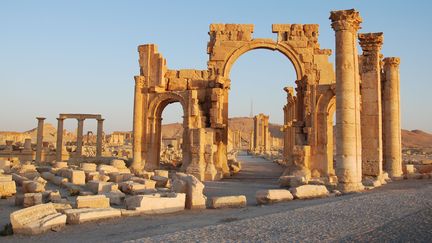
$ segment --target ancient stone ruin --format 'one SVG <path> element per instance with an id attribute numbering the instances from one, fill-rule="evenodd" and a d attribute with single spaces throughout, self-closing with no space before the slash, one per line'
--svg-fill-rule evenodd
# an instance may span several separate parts
<path id="1" fill-rule="evenodd" d="M 288 167 L 286 174 L 294 174 L 298 171 L 312 171 L 331 180 L 337 177 L 338 185 L 342 191 L 358 191 L 363 189 L 362 178 L 368 175 L 378 180 L 386 170 L 392 178 L 399 178 L 402 174 L 399 93 L 399 57 L 383 57 L 380 52 L 383 42 L 383 33 L 358 33 L 362 19 L 356 10 L 331 11 L 330 20 L 336 36 L 335 69 L 328 59 L 333 52 L 329 49 L 322 49 L 318 43 L 319 29 L 318 24 L 273 24 L 272 30 L 277 36 L 277 40 L 253 38 L 254 25 L 248 24 L 211 24 L 209 31 L 210 39 L 207 46 L 209 57 L 207 70 L 194 70 L 188 69 L 174 70 L 167 68 L 167 63 L 154 44 L 138 46 L 140 73 L 135 79 L 132 171 L 153 170 L 159 167 L 161 136 L 161 113 L 169 103 L 179 102 L 183 108 L 184 118 L 183 123 L 182 170 L 194 175 L 201 180 L 216 180 L 230 175 L 227 156 L 228 138 L 228 96 L 230 88 L 230 69 L 242 54 L 255 49 L 265 49 L 281 52 L 291 61 L 296 72 L 296 87 L 286 87 L 287 103 L 283 108 L 284 116 L 283 130 L 284 134 L 283 158 Z M 263 123 L 262 130 L 255 132 L 250 150 L 268 151 L 268 141 L 265 129 L 266 118 L 262 117 L 255 120 Z M 333 158 L 333 116 L 336 112 L 336 156 Z M 359 39 L 363 53 L 359 56 L 356 44 Z"/>

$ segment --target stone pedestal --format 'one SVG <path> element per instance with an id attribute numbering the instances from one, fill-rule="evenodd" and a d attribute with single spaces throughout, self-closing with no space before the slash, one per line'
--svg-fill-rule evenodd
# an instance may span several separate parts
<path id="1" fill-rule="evenodd" d="M 360 28 L 361 18 L 358 12 L 353 10 L 332 11 L 330 18 L 332 21 L 332 27 L 335 31 L 336 35 L 336 137 L 337 141 L 336 152 L 336 173 L 339 180 L 338 186 L 341 191 L 346 192 L 359 191 L 363 189 L 361 171 L 361 140 L 360 117 L 360 103 L 358 58 L 356 44 L 356 38 L 358 29 Z"/>
<path id="2" fill-rule="evenodd" d="M 400 117 L 400 84 L 399 69 L 400 59 L 396 57 L 389 57 L 384 59 L 383 101 L 383 126 L 384 148 L 384 161 L 386 169 L 390 177 L 397 178 L 402 176 L 402 155 Z"/>

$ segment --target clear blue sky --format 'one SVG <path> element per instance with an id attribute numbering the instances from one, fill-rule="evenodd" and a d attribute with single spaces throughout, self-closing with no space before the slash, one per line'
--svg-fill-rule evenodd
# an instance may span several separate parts
<path id="1" fill-rule="evenodd" d="M 385 40 L 383 51 L 384 56 L 401 56 L 401 67 L 402 127 L 408 129 L 420 129 L 432 132 L 431 92 L 432 88 L 430 61 L 432 54 L 429 42 L 432 38 L 432 1 L 373 0 L 353 1 L 346 0 L 286 1 L 197 1 L 22 1 L 0 1 L 0 77 L 1 97 L 0 130 L 23 131 L 37 126 L 35 116 L 46 116 L 48 122 L 55 124 L 58 113 L 100 113 L 106 118 L 105 131 L 122 130 L 132 130 L 133 90 L 133 76 L 139 74 L 137 46 L 146 43 L 156 43 L 171 69 L 189 68 L 206 69 L 207 55 L 208 27 L 210 23 L 255 23 L 255 38 L 277 38 L 271 32 L 271 23 L 316 23 L 320 25 L 320 43 L 322 48 L 334 49 L 334 34 L 328 19 L 330 10 L 357 8 L 363 18 L 362 32 L 384 32 Z M 249 116 L 251 99 L 254 103 L 254 113 L 264 112 L 270 115 L 271 122 L 282 122 L 281 110 L 285 99 L 282 87 L 293 86 L 295 77 L 292 64 L 279 53 L 263 50 L 255 50 L 242 55 L 235 64 L 231 72 L 232 90 L 230 97 L 230 116 Z M 180 121 L 182 115 L 178 106 L 172 104 L 164 112 L 164 122 Z M 76 127 L 76 121 L 68 121 L 65 128 L 72 129 Z M 85 129 L 93 129 L 95 122 L 90 120 Z"/>

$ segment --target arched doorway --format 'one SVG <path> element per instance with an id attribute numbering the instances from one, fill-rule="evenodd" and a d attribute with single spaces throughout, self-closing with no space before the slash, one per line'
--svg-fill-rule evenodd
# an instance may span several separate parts
<path id="1" fill-rule="evenodd" d="M 161 117 L 162 126 L 161 129 L 161 143 L 159 149 L 159 166 L 161 169 L 172 170 L 179 170 L 182 163 L 183 154 L 182 145 L 185 134 L 183 124 L 184 120 L 183 113 L 183 108 L 179 102 L 174 102 L 169 104 L 163 109 Z"/>

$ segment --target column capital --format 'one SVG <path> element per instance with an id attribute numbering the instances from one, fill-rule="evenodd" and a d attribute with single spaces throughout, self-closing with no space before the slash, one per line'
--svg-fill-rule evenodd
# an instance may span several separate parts
<path id="1" fill-rule="evenodd" d="M 55 118 L 59 121 L 63 121 L 67 118 L 61 117 L 57 118 Z"/>
<path id="2" fill-rule="evenodd" d="M 387 57 L 383 59 L 384 65 L 384 66 L 399 67 L 400 63 L 400 58 L 398 57 Z"/>
<path id="3" fill-rule="evenodd" d="M 106 119 L 101 118 L 99 119 L 95 119 L 99 122 L 102 122 Z"/>
<path id="4" fill-rule="evenodd" d="M 76 118 L 78 122 L 83 122 L 85 119 L 86 118 Z"/>
<path id="5" fill-rule="evenodd" d="M 45 117 L 36 117 L 37 120 L 42 121 L 46 119 Z"/>
<path id="6" fill-rule="evenodd" d="M 145 76 L 134 76 L 135 82 L 135 86 L 139 88 L 143 88 L 145 84 L 146 79 Z"/>
<path id="7" fill-rule="evenodd" d="M 380 51 L 383 44 L 384 37 L 382 32 L 378 32 L 376 33 L 359 33 L 358 35 L 359 43 L 362 48 L 363 52 L 363 55 L 371 53 L 377 53 Z"/>
<path id="8" fill-rule="evenodd" d="M 351 10 L 345 10 L 331 11 L 330 17 L 329 18 L 332 22 L 331 27 L 336 31 L 341 31 L 345 30 L 350 31 L 354 33 L 358 31 L 359 28 L 360 30 L 360 23 L 362 22 L 362 18 L 360 16 L 359 12 L 354 9 L 349 9 Z"/>

